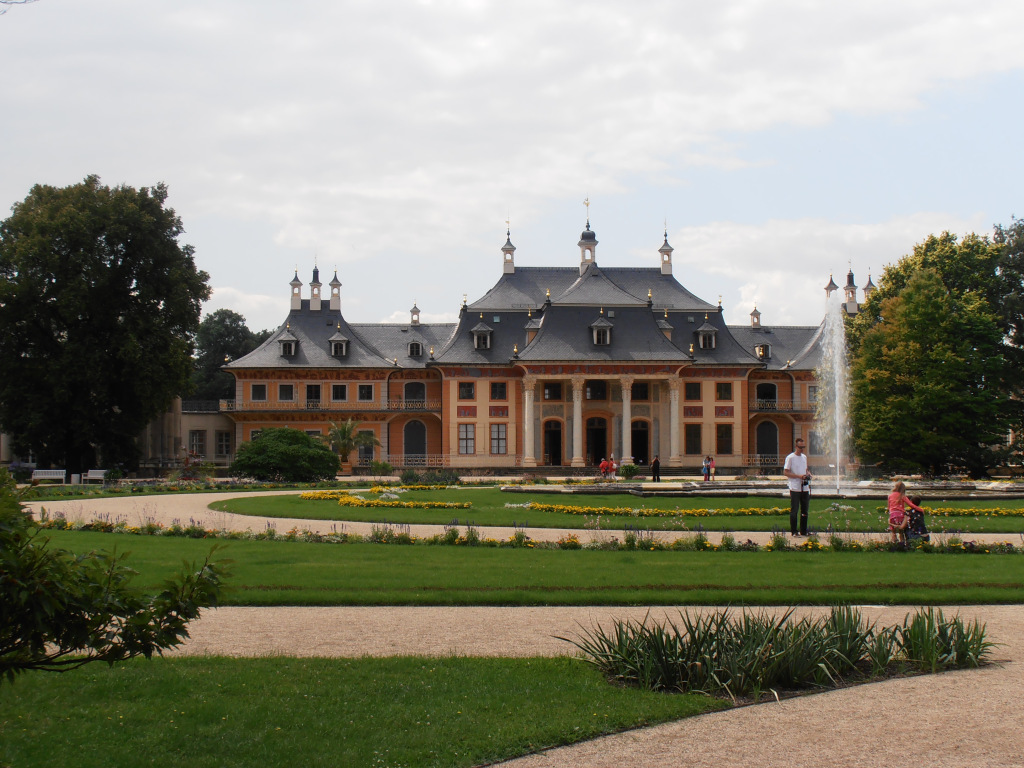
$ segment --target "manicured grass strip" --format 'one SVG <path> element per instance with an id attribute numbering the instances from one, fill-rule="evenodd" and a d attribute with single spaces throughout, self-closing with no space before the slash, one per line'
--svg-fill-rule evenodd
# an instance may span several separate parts
<path id="1" fill-rule="evenodd" d="M 234 559 L 224 604 L 247 605 L 525 605 L 802 604 L 832 604 L 838 602 L 939 604 L 1024 602 L 1024 559 L 1016 555 L 975 556 L 960 554 L 857 552 L 721 552 L 546 550 L 356 544 L 327 546 L 294 542 L 223 541 L 222 557 Z M 76 551 L 118 548 L 132 553 L 128 563 L 140 572 L 139 586 L 156 586 L 184 561 L 204 557 L 212 545 L 209 541 L 161 537 L 122 537 L 96 533 L 46 531 L 56 545 Z"/>
<path id="2" fill-rule="evenodd" d="M 765 531 L 788 528 L 788 499 L 781 496 L 730 498 L 711 497 L 643 498 L 626 495 L 573 495 L 536 492 L 507 493 L 494 488 L 452 488 L 441 490 L 414 490 L 399 495 L 402 501 L 472 503 L 470 510 L 438 509 L 365 508 L 339 505 L 336 500 L 305 500 L 296 496 L 244 497 L 213 503 L 213 509 L 242 514 L 279 518 L 400 523 L 442 525 L 456 519 L 464 526 L 468 520 L 478 526 L 509 526 L 518 523 L 540 528 L 593 528 L 599 522 L 600 529 L 622 531 L 627 527 L 660 530 L 692 530 L 699 525 L 710 530 Z M 812 528 L 823 531 L 830 526 L 837 531 L 885 531 L 889 519 L 877 500 L 835 502 L 812 498 L 809 521 Z M 978 500 L 941 501 L 944 515 L 925 518 L 932 530 L 980 532 L 1024 532 L 1024 517 L 980 514 Z M 598 509 L 629 506 L 657 510 L 669 516 L 631 516 L 590 513 L 574 514 L 522 507 L 530 501 L 544 506 L 557 504 Z M 996 501 L 984 508 L 1020 511 L 1024 506 L 1023 500 Z M 749 509 L 779 509 L 774 515 L 749 514 Z M 714 515 L 693 516 L 693 510 L 712 510 Z M 748 510 L 746 514 L 728 514 L 734 510 Z M 370 494 L 361 494 L 367 498 L 377 498 Z"/>
<path id="3" fill-rule="evenodd" d="M 258 766 L 470 766 L 528 753 L 542 747 L 585 740 L 606 733 L 685 717 L 725 707 L 722 701 L 696 695 L 670 695 L 608 685 L 598 672 L 581 661 L 567 658 L 488 659 L 399 657 L 332 660 L 283 658 L 237 659 L 209 657 L 135 661 L 110 668 L 95 666 L 60 675 L 33 673 L 4 688 L 0 722 L 0 764 L 14 766 L 76 766 L 80 768 L 134 768 L 141 764 L 170 768 L 222 768 Z"/>

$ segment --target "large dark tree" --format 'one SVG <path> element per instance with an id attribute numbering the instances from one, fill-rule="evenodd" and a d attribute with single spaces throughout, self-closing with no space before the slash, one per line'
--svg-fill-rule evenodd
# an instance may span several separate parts
<path id="1" fill-rule="evenodd" d="M 1006 265 L 1006 244 L 972 234 L 961 239 L 947 232 L 918 245 L 913 253 L 886 269 L 875 292 L 850 326 L 853 394 L 851 411 L 858 452 L 863 461 L 882 463 L 888 469 L 921 469 L 934 473 L 965 470 L 976 476 L 1007 458 L 1007 436 L 1021 425 L 1020 371 L 1021 347 L 1014 343 L 1014 326 L 1021 321 L 1013 302 L 1014 277 Z"/>
<path id="2" fill-rule="evenodd" d="M 167 190 L 163 183 L 151 188 L 106 187 L 94 175 L 65 189 L 38 184 L 0 225 L 0 412 L 0 428 L 12 435 L 15 451 L 35 454 L 42 465 L 58 465 L 75 473 L 101 464 L 133 466 L 137 459 L 136 437 L 151 419 L 168 408 L 173 398 L 186 390 L 192 366 L 192 343 L 198 328 L 201 304 L 209 295 L 206 273 L 196 269 L 192 247 L 177 242 L 184 229 L 174 210 L 166 207 Z"/>
<path id="3" fill-rule="evenodd" d="M 192 376 L 193 390 L 189 397 L 201 400 L 214 400 L 233 397 L 235 390 L 235 376 L 221 369 L 225 362 L 239 358 L 253 350 L 270 335 L 270 331 L 250 332 L 242 315 L 229 309 L 219 309 L 210 314 L 200 323 L 196 340 L 196 354 L 195 369 Z"/>

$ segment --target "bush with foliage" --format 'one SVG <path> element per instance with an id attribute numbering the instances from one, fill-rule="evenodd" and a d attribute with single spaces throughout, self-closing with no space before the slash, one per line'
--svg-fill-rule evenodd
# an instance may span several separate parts
<path id="1" fill-rule="evenodd" d="M 289 428 L 273 428 L 264 430 L 252 441 L 239 446 L 236 457 L 230 468 L 231 475 L 239 477 L 287 482 L 312 482 L 334 478 L 339 470 L 338 456 L 320 440 L 301 431 Z"/>
<path id="2" fill-rule="evenodd" d="M 32 670 L 61 671 L 99 660 L 110 664 L 140 655 L 148 657 L 181 643 L 188 636 L 187 623 L 198 617 L 201 609 L 216 604 L 225 569 L 208 556 L 203 563 L 190 566 L 155 595 L 141 594 L 129 583 L 135 572 L 124 563 L 124 557 L 98 552 L 79 555 L 49 545 L 46 537 L 38 537 L 39 527 L 14 496 L 13 483 L 5 470 L 0 470 L 0 679 L 12 681 L 17 673 Z"/>

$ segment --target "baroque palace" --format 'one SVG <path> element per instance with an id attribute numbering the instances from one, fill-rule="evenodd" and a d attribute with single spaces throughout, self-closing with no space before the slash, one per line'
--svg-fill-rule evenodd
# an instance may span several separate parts
<path id="1" fill-rule="evenodd" d="M 510 234 L 501 250 L 501 277 L 483 297 L 461 306 L 458 323 L 422 324 L 415 305 L 406 324 L 350 323 L 344 316 L 337 273 L 324 288 L 315 267 L 306 297 L 297 272 L 292 282 L 287 320 L 261 347 L 224 367 L 236 377 L 235 399 L 219 402 L 215 449 L 208 429 L 187 429 L 189 449 L 212 460 L 230 458 L 233 447 L 270 427 L 292 427 L 313 434 L 325 434 L 330 423 L 351 419 L 378 438 L 381 448 L 359 450 L 356 465 L 383 459 L 397 468 L 420 467 L 503 470 L 515 467 L 593 467 L 606 457 L 646 465 L 658 454 L 666 471 L 676 466 L 694 472 L 708 454 L 730 471 L 777 470 L 797 435 L 807 437 L 812 461 L 826 461 L 814 426 L 821 327 L 769 327 L 754 307 L 748 326 L 726 326 L 722 308 L 694 296 L 673 277 L 673 249 L 665 238 L 652 268 L 599 267 L 597 240 L 588 220 L 578 242 L 579 265 L 552 268 L 517 266 Z M 852 270 L 845 291 L 847 313 L 858 311 Z M 826 292 L 839 288 L 830 280 Z"/>
<path id="2" fill-rule="evenodd" d="M 583 470 L 608 458 L 645 465 L 658 455 L 665 473 L 698 471 L 705 456 L 713 456 L 719 469 L 734 472 L 778 472 L 797 435 L 807 439 L 811 464 L 828 464 L 815 422 L 822 326 L 764 326 L 755 307 L 746 326 L 726 326 L 722 308 L 694 296 L 673 276 L 673 250 L 666 237 L 651 268 L 599 267 L 596 235 L 588 222 L 578 241 L 579 264 L 565 267 L 517 267 L 510 235 L 500 250 L 501 276 L 484 296 L 461 307 L 457 323 L 424 324 L 415 305 L 406 324 L 349 323 L 342 310 L 341 284 L 335 272 L 325 297 L 316 267 L 305 297 L 297 272 L 290 284 L 290 308 L 285 321 L 261 347 L 224 367 L 236 377 L 235 398 L 212 403 L 179 401 L 140 436 L 141 472 L 155 474 L 180 465 L 185 450 L 223 469 L 232 461 L 237 446 L 268 427 L 291 427 L 322 436 L 333 422 L 352 420 L 382 444 L 350 458 L 359 466 L 382 459 L 397 468 L 448 467 L 463 471 L 545 467 Z M 852 269 L 847 277 L 842 308 L 849 315 L 859 310 Z M 0 464 L 18 463 L 5 436 L 0 434 Z M 830 277 L 825 293 L 840 290 Z M 869 276 L 865 297 L 874 289 Z"/>

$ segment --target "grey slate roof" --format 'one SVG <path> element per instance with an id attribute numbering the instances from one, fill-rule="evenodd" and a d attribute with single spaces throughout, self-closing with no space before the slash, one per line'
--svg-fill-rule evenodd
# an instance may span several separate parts
<path id="1" fill-rule="evenodd" d="M 771 358 L 765 361 L 768 370 L 783 370 L 791 360 L 792 367 L 803 369 L 814 368 L 820 363 L 821 353 L 817 343 L 822 333 L 823 326 L 784 326 L 755 328 L 738 326 L 731 326 L 730 330 L 737 343 L 753 354 L 756 346 L 760 344 L 769 344 L 771 348 Z"/>
<path id="2" fill-rule="evenodd" d="M 581 280 L 578 267 L 517 267 L 513 274 L 504 274 L 485 295 L 468 306 L 471 311 L 513 310 L 542 307 L 549 289 L 553 303 Z M 598 297 L 598 302 L 614 305 L 646 304 L 648 290 L 651 291 L 654 308 L 684 311 L 710 311 L 718 308 L 687 291 L 672 275 L 662 275 L 660 268 L 632 268 L 598 268 L 597 273 L 615 288 L 619 301 L 611 301 L 612 296 Z M 595 265 L 587 268 L 588 272 L 595 269 Z M 572 303 L 580 303 L 574 299 Z"/>
<path id="3" fill-rule="evenodd" d="M 432 346 L 436 354 L 448 340 L 456 326 L 450 323 L 442 324 L 353 324 L 352 327 L 357 331 L 364 341 L 375 349 L 388 361 L 398 360 L 398 366 L 404 368 L 423 368 L 431 361 L 429 351 Z M 419 357 L 410 357 L 409 352 L 409 344 L 414 341 L 421 343 L 422 353 Z"/>
<path id="4" fill-rule="evenodd" d="M 593 306 L 627 306 L 646 305 L 646 300 L 626 292 L 614 282 L 595 264 L 590 264 L 585 270 L 570 286 L 557 297 L 552 295 L 553 304 L 563 304 Z"/>
<path id="5" fill-rule="evenodd" d="M 519 361 L 547 362 L 552 361 L 621 362 L 682 361 L 686 358 L 678 347 L 672 344 L 658 327 L 655 316 L 647 306 L 618 308 L 614 310 L 614 317 L 608 316 L 606 321 L 612 325 L 610 345 L 594 345 L 591 326 L 594 322 L 594 308 L 554 305 L 545 311 L 541 330 L 532 343 L 524 349 L 520 347 Z"/>
<path id="6" fill-rule="evenodd" d="M 340 312 L 328 310 L 328 302 L 324 301 L 319 311 L 310 311 L 308 300 L 303 300 L 301 309 L 290 311 L 286 323 L 279 327 L 265 342 L 252 352 L 223 366 L 228 369 L 272 367 L 323 368 L 377 367 L 393 365 L 391 361 L 385 358 L 352 327 L 345 321 Z M 349 338 L 347 354 L 339 358 L 331 355 L 329 337 L 339 332 Z M 297 341 L 295 356 L 287 357 L 281 355 L 279 342 L 290 337 Z"/>

